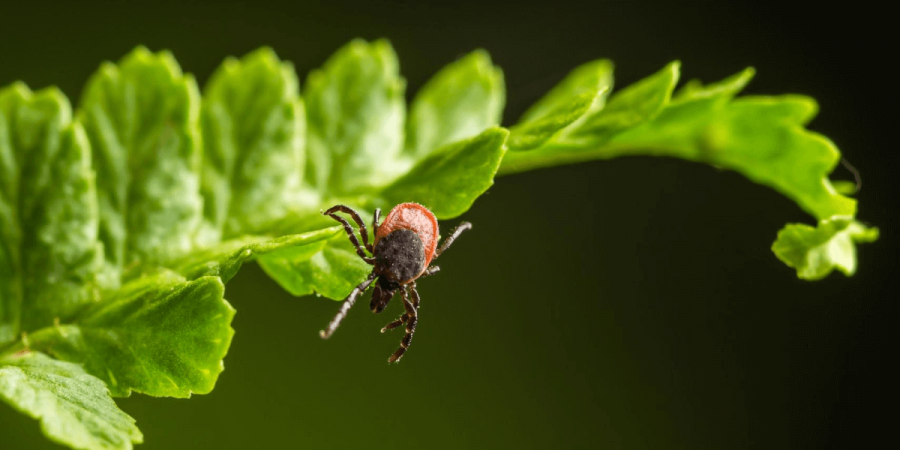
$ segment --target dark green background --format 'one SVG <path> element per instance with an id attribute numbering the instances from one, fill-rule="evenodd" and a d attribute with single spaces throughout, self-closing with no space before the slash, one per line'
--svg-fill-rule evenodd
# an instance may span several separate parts
<path id="1" fill-rule="evenodd" d="M 773 191 L 709 167 L 668 159 L 632 158 L 559 168 L 500 178 L 463 218 L 475 225 L 442 260 L 443 273 L 419 284 L 424 304 L 414 345 L 398 367 L 384 364 L 401 336 L 378 334 L 379 327 L 399 314 L 399 304 L 377 316 L 358 306 L 332 340 L 322 342 L 316 335 L 338 309 L 338 303 L 313 297 L 293 299 L 252 264 L 228 285 L 227 297 L 237 309 L 235 339 L 215 392 L 186 401 L 137 396 L 119 401 L 146 434 L 144 449 L 275 448 L 860 448 L 887 435 L 896 422 L 880 410 L 892 405 L 894 373 L 887 370 L 895 356 L 893 282 L 898 253 L 893 230 L 897 78 L 886 66 L 895 56 L 896 29 L 882 10 L 802 9 L 732 3 L 569 5 L 548 1 L 542 6 L 427 5 L 371 3 L 335 8 L 337 2 L 234 5 L 111 4 L 74 7 L 4 5 L 0 10 L 0 86 L 21 79 L 35 89 L 57 84 L 75 101 L 85 80 L 102 60 L 117 59 L 138 44 L 172 50 L 184 69 L 203 82 L 222 59 L 269 44 L 304 75 L 352 37 L 389 38 L 398 52 L 410 95 L 440 67 L 474 48 L 485 47 L 505 72 L 508 91 L 506 125 L 577 64 L 603 56 L 614 59 L 618 86 L 635 81 L 676 58 L 683 60 L 684 78 L 718 79 L 753 64 L 759 71 L 749 94 L 803 93 L 817 97 L 823 110 L 811 127 L 831 137 L 863 174 L 859 218 L 882 227 L 882 241 L 861 248 L 859 273 L 850 280 L 837 273 L 818 283 L 801 281 L 768 251 L 777 231 L 788 221 L 811 221 L 796 206 Z M 0 404 L 0 449 L 49 448 L 35 422 Z M 835 178 L 850 177 L 839 167 Z"/>

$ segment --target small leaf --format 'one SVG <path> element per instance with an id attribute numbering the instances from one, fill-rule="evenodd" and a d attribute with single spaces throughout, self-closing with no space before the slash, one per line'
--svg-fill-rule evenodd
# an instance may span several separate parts
<path id="1" fill-rule="evenodd" d="M 561 131 L 588 112 L 593 102 L 597 99 L 599 92 L 584 93 L 572 98 L 569 104 L 561 106 L 560 109 L 543 118 L 530 122 L 520 123 L 510 129 L 510 135 L 508 143 L 510 151 L 525 151 L 539 148 Z"/>
<path id="2" fill-rule="evenodd" d="M 0 219 L 0 344 L 12 341 L 19 333 L 51 324 L 57 318 L 66 319 L 94 297 L 94 278 L 102 259 L 102 248 L 98 240 L 98 211 L 93 171 L 90 166 L 90 150 L 82 128 L 71 123 L 71 111 L 68 101 L 59 90 L 52 88 L 33 93 L 21 83 L 0 90 Z"/>
<path id="3" fill-rule="evenodd" d="M 508 146 L 510 151 L 525 151 L 538 148 L 546 143 L 558 133 L 592 112 L 601 110 L 605 104 L 605 99 L 612 85 L 612 63 L 607 60 L 598 60 L 581 66 L 572 71 L 567 77 L 536 103 L 525 113 L 519 123 L 511 128 Z"/>
<path id="4" fill-rule="evenodd" d="M 412 103 L 407 128 L 406 150 L 416 160 L 449 143 L 476 136 L 487 128 L 499 125 L 505 100 L 505 89 L 502 71 L 491 63 L 490 57 L 485 50 L 476 50 L 443 68 L 436 74 L 420 89 Z"/>
<path id="5" fill-rule="evenodd" d="M 789 266 L 796 269 L 798 277 L 807 280 L 816 280 L 826 277 L 834 268 L 849 276 L 855 273 L 857 264 L 855 244 L 874 242 L 878 237 L 879 232 L 877 228 L 867 228 L 849 216 L 835 216 L 820 221 L 816 228 L 805 224 L 789 224 L 779 232 L 776 240 L 773 244 L 772 250 L 780 260 Z"/>
<path id="6" fill-rule="evenodd" d="M 310 73 L 304 91 L 308 128 L 306 180 L 321 194 L 342 195 L 360 193 L 386 184 L 409 167 L 398 159 L 403 141 L 403 124 L 405 113 L 404 91 L 406 82 L 399 75 L 399 68 L 396 55 L 388 42 L 381 40 L 370 43 L 360 40 L 354 40 L 337 51 L 321 68 Z"/>
<path id="7" fill-rule="evenodd" d="M 340 225 L 302 234 L 282 236 L 275 239 L 257 236 L 247 236 L 222 242 L 213 247 L 193 252 L 190 256 L 174 262 L 169 265 L 171 269 L 183 275 L 188 279 L 193 279 L 203 276 L 217 276 L 221 278 L 223 283 L 227 283 L 237 272 L 243 263 L 257 258 L 264 255 L 289 249 L 293 252 L 300 251 L 300 248 L 310 246 L 318 250 L 322 248 L 317 244 L 333 237 L 344 230 Z"/>
<path id="8" fill-rule="evenodd" d="M 100 235 L 105 245 L 106 258 L 112 270 L 111 279 L 113 286 L 123 266 L 138 262 L 159 262 L 184 254 L 192 248 L 201 217 L 203 204 L 199 191 L 200 145 L 199 126 L 199 96 L 195 80 L 190 76 L 184 76 L 171 54 L 164 52 L 153 54 L 140 46 L 115 65 L 106 62 L 91 78 L 84 92 L 78 113 L 84 125 L 92 147 L 97 177 L 101 223 Z"/>
<path id="9" fill-rule="evenodd" d="M 58 443 L 76 449 L 103 450 L 131 450 L 134 444 L 143 443 L 143 436 L 135 425 L 135 420 L 120 410 L 110 396 L 106 387 L 102 381 L 88 374 L 78 365 L 55 360 L 34 351 L 0 357 L 0 398 L 19 411 L 41 421 L 42 431 L 48 438 Z"/>
<path id="10" fill-rule="evenodd" d="M 187 398 L 193 393 L 204 394 L 210 392 L 223 368 L 222 361 L 229 347 L 233 334 L 230 324 L 235 311 L 223 298 L 224 286 L 218 277 L 204 277 L 185 283 L 184 278 L 170 272 L 163 272 L 154 277 L 147 276 L 125 285 L 113 296 L 79 318 L 76 324 L 56 326 L 39 330 L 29 335 L 30 348 L 45 352 L 58 359 L 84 364 L 87 371 L 105 382 L 114 396 L 128 396 L 133 391 L 155 396 Z"/>
<path id="11" fill-rule="evenodd" d="M 597 111 L 601 110 L 605 104 L 606 98 L 613 85 L 613 63 L 608 60 L 602 59 L 583 64 L 573 70 L 559 83 L 527 110 L 520 119 L 519 123 L 532 122 L 549 116 L 555 112 L 568 106 L 576 98 L 585 94 L 601 94 L 595 100 L 592 106 L 592 110 Z"/>
<path id="12" fill-rule="evenodd" d="M 204 89 L 202 105 L 202 122 L 204 155 L 203 184 L 206 216 L 217 233 L 227 237 L 263 231 L 267 225 L 286 216 L 290 211 L 300 188 L 304 160 L 305 118 L 303 104 L 299 97 L 298 82 L 292 65 L 280 61 L 270 48 L 262 48 L 238 60 L 230 57 L 217 69 Z"/>
<path id="13" fill-rule="evenodd" d="M 382 206 L 388 207 L 405 202 L 415 202 L 426 206 L 440 219 L 447 219 L 457 217 L 469 209 L 476 199 L 492 185 L 494 176 L 506 151 L 505 142 L 509 132 L 503 128 L 493 127 L 473 138 L 450 144 L 436 151 L 417 163 L 406 175 L 395 182 L 382 193 L 384 200 Z"/>
<path id="14" fill-rule="evenodd" d="M 731 98 L 738 94 L 751 81 L 755 74 L 755 69 L 749 67 L 732 76 L 717 82 L 706 85 L 695 79 L 688 82 L 673 95 L 672 102 L 674 103 L 713 98 Z"/>
<path id="15" fill-rule="evenodd" d="M 602 109 L 587 116 L 572 133 L 576 135 L 587 135 L 594 139 L 599 139 L 617 132 L 640 124 L 656 116 L 665 106 L 669 101 L 675 86 L 679 78 L 680 68 L 680 63 L 676 61 L 669 64 L 658 72 L 614 94 Z"/>
<path id="16" fill-rule="evenodd" d="M 351 292 L 353 288 L 365 279 L 373 268 L 360 259 L 344 234 L 340 233 L 337 237 L 329 241 L 323 241 L 318 244 L 291 248 L 259 257 L 259 264 L 267 274 L 293 295 L 300 296 L 318 293 L 333 300 L 342 300 Z"/>

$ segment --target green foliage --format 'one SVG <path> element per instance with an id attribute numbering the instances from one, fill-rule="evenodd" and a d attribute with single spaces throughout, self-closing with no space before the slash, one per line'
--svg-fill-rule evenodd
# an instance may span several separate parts
<path id="1" fill-rule="evenodd" d="M 530 123 L 558 114 L 566 115 L 568 111 L 579 110 L 583 108 L 579 99 L 586 95 L 592 98 L 590 105 L 591 111 L 599 111 L 604 108 L 607 96 L 613 85 L 613 63 L 608 60 L 597 60 L 582 65 L 573 70 L 559 83 L 527 110 L 521 117 L 518 125 Z"/>
<path id="2" fill-rule="evenodd" d="M 308 154 L 306 180 L 320 196 L 358 194 L 383 185 L 400 174 L 406 165 L 397 160 L 403 145 L 404 101 L 405 81 L 399 74 L 399 65 L 396 55 L 388 42 L 383 40 L 370 43 L 356 39 L 340 49 L 319 69 L 309 74 L 303 97 L 306 104 L 308 117 Z"/>
<path id="3" fill-rule="evenodd" d="M 656 115 L 665 107 L 678 80 L 680 63 L 674 61 L 658 72 L 622 90 L 611 97 L 602 108 L 585 117 L 572 131 L 577 137 L 579 135 L 590 139 L 603 140 L 619 131 L 624 130 L 645 122 Z"/>
<path id="4" fill-rule="evenodd" d="M 318 294 L 341 300 L 372 269 L 353 252 L 341 228 L 319 212 L 339 202 L 358 208 L 367 220 L 374 207 L 388 209 L 400 202 L 419 202 L 445 220 L 464 214 L 498 175 L 589 160 L 641 154 L 676 157 L 733 170 L 783 193 L 820 221 L 819 226 L 787 225 L 772 250 L 804 279 L 824 278 L 834 267 L 849 275 L 856 269 L 855 242 L 873 242 L 878 232 L 855 221 L 855 201 L 843 195 L 855 188 L 826 178 L 840 158 L 832 142 L 803 128 L 817 111 L 813 100 L 798 96 L 733 98 L 754 75 L 751 69 L 709 86 L 693 81 L 676 91 L 680 67 L 677 62 L 613 95 L 612 63 L 602 59 L 579 66 L 507 130 L 499 126 L 506 94 L 502 72 L 481 49 L 442 68 L 415 96 L 406 118 L 405 86 L 394 51 L 387 41 L 354 41 L 338 50 L 320 69 L 311 72 L 302 91 L 293 67 L 265 47 L 240 59 L 228 58 L 214 73 L 201 94 L 193 78 L 183 73 L 171 54 L 138 48 L 117 63 L 104 63 L 88 82 L 74 120 L 66 97 L 53 88 L 34 93 L 19 82 L 0 91 L 0 399 L 40 421 L 47 437 L 75 448 L 100 449 L 127 448 L 143 439 L 132 419 L 117 409 L 110 396 L 127 396 L 133 391 L 156 396 L 184 397 L 213 390 L 231 340 L 234 310 L 224 298 L 224 286 L 246 261 L 256 260 L 272 278 L 294 295 Z"/>
<path id="5" fill-rule="evenodd" d="M 477 50 L 455 62 L 449 64 L 431 78 L 416 95 L 411 105 L 410 115 L 406 128 L 406 149 L 409 154 L 421 157 L 447 144 L 475 136 L 489 127 L 499 125 L 505 100 L 505 91 L 502 71 L 497 67 L 492 65 L 489 55 L 484 50 Z"/>
<path id="6" fill-rule="evenodd" d="M 273 253 L 260 258 L 260 264 L 264 271 L 279 282 L 287 291 L 296 296 L 318 293 L 332 299 L 342 299 L 371 272 L 371 266 L 362 261 L 351 247 L 344 241 L 345 237 L 339 234 L 338 238 L 328 242 L 322 242 L 317 245 L 300 247 Z"/>
<path id="7" fill-rule="evenodd" d="M 509 149 L 514 152 L 537 149 L 542 146 L 575 122 L 593 116 L 589 112 L 600 111 L 604 108 L 607 96 L 612 88 L 613 80 L 612 76 L 613 66 L 609 60 L 598 60 L 583 65 L 575 69 L 562 81 L 524 113 L 517 124 L 510 128 Z"/>
<path id="8" fill-rule="evenodd" d="M 202 217 L 203 202 L 198 188 L 200 167 L 199 96 L 194 77 L 184 76 L 171 54 L 164 52 L 154 55 L 144 48 L 138 48 L 116 65 L 105 62 L 87 83 L 78 114 L 90 141 L 97 178 L 100 213 L 100 235 L 106 252 L 107 266 L 116 276 L 125 266 L 139 262 L 160 262 L 187 253 L 191 248 Z"/>
<path id="9" fill-rule="evenodd" d="M 875 242 L 880 231 L 876 228 L 868 228 L 848 216 L 834 216 L 820 221 L 816 228 L 803 224 L 790 224 L 780 231 L 772 249 L 776 256 L 786 264 L 796 269 L 799 278 L 813 280 L 824 278 L 835 268 L 849 276 L 855 273 L 857 263 L 855 243 Z"/>
<path id="10" fill-rule="evenodd" d="M 4 400 L 44 422 L 45 435 L 77 448 L 128 448 L 141 437 L 130 420 L 126 427 L 114 421 L 101 422 L 95 414 L 126 417 L 109 398 L 136 391 L 157 396 L 184 397 L 213 390 L 233 333 L 230 325 L 234 311 L 224 299 L 224 282 L 232 277 L 244 261 L 276 251 L 313 244 L 336 235 L 338 226 L 287 237 L 267 234 L 266 222 L 287 214 L 299 192 L 300 166 L 288 164 L 301 160 L 304 121 L 293 70 L 265 50 L 249 55 L 236 76 L 228 61 L 206 90 L 211 99 L 206 110 L 206 148 L 201 148 L 200 99 L 193 78 L 183 75 L 171 55 L 138 48 L 116 65 L 105 63 L 89 82 L 74 122 L 68 100 L 52 88 L 33 94 L 21 82 L 0 90 L 0 234 L 0 345 L 7 357 L 0 361 L 5 385 Z M 40 377 L 40 365 L 53 372 L 61 390 L 26 396 L 48 387 L 28 382 L 27 376 Z M 86 411 L 52 400 L 52 395 L 74 398 L 65 388 L 92 396 L 79 403 Z M 38 350 L 57 359 L 41 355 L 33 364 L 10 355 Z M 239 87 L 255 89 L 232 104 L 229 90 Z M 203 203 L 224 206 L 224 213 L 214 208 L 203 210 Z"/>
<path id="11" fill-rule="evenodd" d="M 168 267 L 191 280 L 203 276 L 218 276 L 225 282 L 229 281 L 237 272 L 243 263 L 261 256 L 286 251 L 307 251 L 311 248 L 320 248 L 324 241 L 335 236 L 344 230 L 340 225 L 295 235 L 288 235 L 273 239 L 256 236 L 247 236 L 219 243 L 214 246 L 199 249 L 187 257 L 171 262 Z"/>
<path id="12" fill-rule="evenodd" d="M 3 243 L 0 247 L 0 344 L 15 339 L 20 331 L 28 331 L 56 317 L 69 317 L 82 305 L 93 300 L 95 286 L 93 273 L 99 266 L 102 249 L 98 241 L 97 199 L 88 145 L 81 126 L 71 124 L 71 108 L 63 94 L 52 87 L 34 94 L 21 83 L 0 90 L 0 196 L 0 235 Z"/>
<path id="13" fill-rule="evenodd" d="M 133 448 L 133 444 L 143 442 L 143 436 L 135 425 L 135 420 L 120 410 L 109 396 L 107 389 L 102 381 L 86 373 L 79 365 L 55 360 L 39 353 L 25 352 L 0 357 L 0 398 L 21 412 L 41 421 L 41 429 L 47 437 L 58 443 L 79 449 L 127 450 Z"/>
<path id="14" fill-rule="evenodd" d="M 240 59 L 228 58 L 212 76 L 204 90 L 202 102 L 203 156 L 203 192 L 205 200 L 205 214 L 216 235 L 230 237 L 264 230 L 268 224 L 289 214 L 296 203 L 304 166 L 305 118 L 303 103 L 299 97 L 299 85 L 292 64 L 280 62 L 271 49 L 263 48 Z"/>
<path id="15" fill-rule="evenodd" d="M 102 304 L 88 311 L 72 324 L 48 327 L 35 332 L 28 337 L 28 347 L 62 360 L 83 364 L 86 370 L 104 381 L 114 396 L 128 396 L 132 390 L 150 395 L 186 398 L 194 392 L 204 394 L 211 391 L 219 374 L 223 369 L 222 362 L 233 335 L 230 323 L 235 311 L 223 298 L 224 286 L 218 277 L 203 277 L 189 283 L 169 273 L 156 276 L 147 276 L 125 285 Z"/>
<path id="16" fill-rule="evenodd" d="M 504 145 L 509 132 L 503 128 L 493 127 L 473 138 L 450 144 L 435 151 L 417 163 L 410 172 L 387 188 L 382 194 L 386 200 L 385 205 L 396 205 L 411 197 L 426 205 L 433 205 L 430 209 L 440 219 L 457 217 L 469 209 L 477 197 L 486 191 L 493 183 L 493 174 L 496 173 L 506 149 Z"/>
<path id="17" fill-rule="evenodd" d="M 820 221 L 839 215 L 852 217 L 856 211 L 856 201 L 841 194 L 827 177 L 841 158 L 837 148 L 826 138 L 803 128 L 817 112 L 817 105 L 811 98 L 793 95 L 774 97 L 749 96 L 735 99 L 735 95 L 749 82 L 755 72 L 750 68 L 722 81 L 705 86 L 694 80 L 672 96 L 679 73 L 679 63 L 672 63 L 657 73 L 613 95 L 603 109 L 591 111 L 538 148 L 530 151 L 510 151 L 499 168 L 502 174 L 591 160 L 633 155 L 647 155 L 675 157 L 737 171 L 753 181 L 776 189 Z M 854 242 L 870 242 L 873 238 L 840 241 L 851 249 L 843 253 L 837 266 L 849 275 L 855 265 Z M 817 265 L 814 272 L 798 272 L 802 279 L 815 279 L 831 271 Z M 779 258 L 799 270 L 800 262 L 779 254 Z M 593 87 L 594 81 L 589 79 L 585 84 Z M 574 74 L 563 83 L 572 83 Z M 788 225 L 788 229 L 796 229 L 797 225 Z"/>

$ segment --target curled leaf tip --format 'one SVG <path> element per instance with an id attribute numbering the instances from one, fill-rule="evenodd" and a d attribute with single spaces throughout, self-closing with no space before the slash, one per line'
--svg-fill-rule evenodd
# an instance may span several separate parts
<path id="1" fill-rule="evenodd" d="M 789 224 L 779 232 L 776 240 L 772 246 L 772 250 L 778 258 L 790 267 L 796 269 L 798 278 L 809 280 L 817 280 L 825 277 L 836 269 L 848 276 L 853 275 L 857 267 L 857 257 L 856 244 L 875 242 L 880 234 L 878 228 L 870 228 L 855 220 L 850 216 L 834 216 L 819 222 L 816 227 L 803 224 Z"/>

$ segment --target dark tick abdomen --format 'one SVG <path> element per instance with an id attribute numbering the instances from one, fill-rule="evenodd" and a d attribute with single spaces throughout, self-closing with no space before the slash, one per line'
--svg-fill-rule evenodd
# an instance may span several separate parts
<path id="1" fill-rule="evenodd" d="M 376 260 L 375 265 L 375 272 L 387 278 L 390 282 L 401 284 L 414 279 L 422 272 L 425 262 L 425 250 L 421 239 L 416 232 L 408 229 L 397 229 L 379 240 L 374 252 Z"/>

